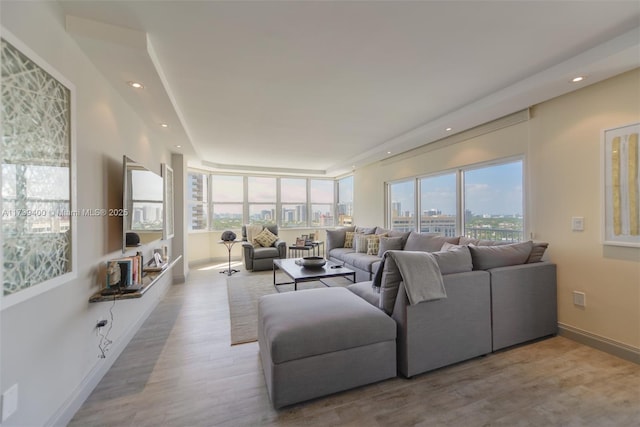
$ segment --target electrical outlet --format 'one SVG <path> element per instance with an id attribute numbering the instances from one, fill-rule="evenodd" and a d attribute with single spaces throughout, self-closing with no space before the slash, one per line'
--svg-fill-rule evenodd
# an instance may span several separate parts
<path id="1" fill-rule="evenodd" d="M 6 420 L 17 410 L 18 404 L 18 384 L 15 384 L 2 394 L 2 423 Z"/>
<path id="2" fill-rule="evenodd" d="M 573 291 L 573 304 L 580 307 L 586 307 L 586 296 L 585 292 Z"/>

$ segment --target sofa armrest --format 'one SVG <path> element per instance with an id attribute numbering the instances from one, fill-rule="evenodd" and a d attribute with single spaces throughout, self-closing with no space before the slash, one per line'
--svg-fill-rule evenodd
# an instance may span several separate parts
<path id="1" fill-rule="evenodd" d="M 245 264 L 245 268 L 248 270 L 252 270 L 253 268 L 253 260 L 254 248 L 252 244 L 248 242 L 242 242 L 243 254 Z"/>
<path id="2" fill-rule="evenodd" d="M 277 248 L 279 253 L 279 258 L 283 259 L 287 257 L 286 256 L 287 246 L 285 241 L 278 239 L 274 244 L 273 246 Z"/>
<path id="3" fill-rule="evenodd" d="M 330 254 L 331 250 L 335 248 L 344 247 L 345 240 L 346 234 L 346 229 L 336 229 L 332 230 L 326 230 L 325 254 Z"/>
<path id="4" fill-rule="evenodd" d="M 549 262 L 538 262 L 513 266 L 490 269 L 491 279 L 492 310 L 493 320 L 493 351 L 545 336 L 557 334 L 557 298 L 556 265 Z"/>

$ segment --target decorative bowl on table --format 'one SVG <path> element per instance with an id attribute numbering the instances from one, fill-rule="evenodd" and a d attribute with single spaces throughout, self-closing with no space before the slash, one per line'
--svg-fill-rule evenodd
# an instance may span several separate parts
<path id="1" fill-rule="evenodd" d="M 296 264 L 306 268 L 321 268 L 326 264 L 326 260 L 322 257 L 316 256 L 312 256 L 308 257 L 304 257 L 296 261 Z"/>

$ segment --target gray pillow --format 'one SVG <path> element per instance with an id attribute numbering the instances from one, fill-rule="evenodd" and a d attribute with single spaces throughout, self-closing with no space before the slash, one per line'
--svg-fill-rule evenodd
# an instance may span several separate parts
<path id="1" fill-rule="evenodd" d="M 444 243 L 447 242 L 454 244 L 458 244 L 459 237 L 447 238 L 437 234 L 421 233 L 411 232 L 408 237 L 403 250 L 410 251 L 435 252 L 440 251 Z"/>
<path id="2" fill-rule="evenodd" d="M 449 249 L 445 251 L 433 252 L 432 254 L 439 266 L 442 275 L 472 271 L 473 267 L 471 254 L 468 246 L 457 246 L 457 247 Z"/>
<path id="3" fill-rule="evenodd" d="M 402 239 L 402 248 L 400 249 L 404 249 L 405 246 L 408 238 L 411 233 L 412 232 L 404 232 L 396 231 L 392 230 L 387 233 L 389 237 L 401 237 Z"/>
<path id="4" fill-rule="evenodd" d="M 486 246 L 493 246 L 511 244 L 515 242 L 509 241 L 503 241 L 485 240 L 479 239 L 469 238 L 465 236 L 460 236 L 459 240 L 459 244 L 462 245 Z"/>
<path id="5" fill-rule="evenodd" d="M 402 243 L 402 237 L 381 237 L 380 240 L 379 247 L 378 256 L 382 257 L 384 253 L 388 250 L 402 250 L 403 241 Z"/>
<path id="6" fill-rule="evenodd" d="M 374 234 L 376 230 L 376 227 L 364 227 L 356 226 L 354 231 L 358 233 L 369 234 Z"/>
<path id="7" fill-rule="evenodd" d="M 326 230 L 326 234 L 327 246 L 328 250 L 335 248 L 340 248 L 344 247 L 345 240 L 346 234 L 347 229 L 335 229 L 333 230 Z"/>
<path id="8" fill-rule="evenodd" d="M 533 246 L 532 240 L 527 242 L 494 246 L 468 246 L 472 258 L 474 270 L 485 270 L 493 268 L 522 264 L 526 263 L 531 253 Z"/>
<path id="9" fill-rule="evenodd" d="M 548 246 L 548 243 L 540 242 L 535 242 L 534 241 L 532 250 L 530 255 L 527 261 L 527 263 L 532 263 L 541 262 L 544 254 Z"/>
<path id="10" fill-rule="evenodd" d="M 379 307 L 388 314 L 392 314 L 402 277 L 398 268 L 393 258 L 388 256 L 385 259 L 384 265 L 382 270 L 379 269 L 376 274 L 376 278 L 381 277 L 379 292 L 380 292 Z"/>

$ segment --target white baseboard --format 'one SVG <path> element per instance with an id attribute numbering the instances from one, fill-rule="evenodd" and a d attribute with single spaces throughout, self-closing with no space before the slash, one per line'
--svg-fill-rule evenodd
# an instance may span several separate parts
<path id="1" fill-rule="evenodd" d="M 616 356 L 635 363 L 640 364 L 640 348 L 638 348 L 603 337 L 559 322 L 558 324 L 559 330 L 558 335 L 565 337 Z"/>
<path id="2" fill-rule="evenodd" d="M 150 305 L 137 322 L 132 325 L 119 339 L 115 341 L 113 347 L 110 349 L 108 358 L 102 359 L 98 362 L 60 408 L 54 413 L 45 426 L 64 426 L 68 425 L 72 418 L 112 366 L 149 316 L 157 306 L 168 290 L 171 285 L 171 281 L 168 282 L 160 294 L 156 296 L 156 300 Z"/>

